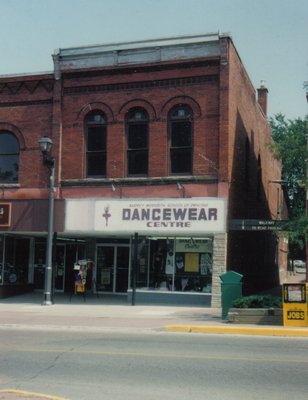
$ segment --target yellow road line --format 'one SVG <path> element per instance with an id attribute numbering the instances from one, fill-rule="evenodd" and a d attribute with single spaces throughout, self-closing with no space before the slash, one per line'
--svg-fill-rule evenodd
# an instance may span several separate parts
<path id="1" fill-rule="evenodd" d="M 65 398 L 49 395 L 41 393 L 32 392 L 28 391 L 11 389 L 7 389 L 3 390 L 0 390 L 0 393 L 10 393 L 23 395 L 46 399 L 53 400 L 66 400 Z"/>
<path id="2" fill-rule="evenodd" d="M 121 352 L 107 352 L 97 351 L 77 350 L 63 349 L 57 348 L 59 349 L 18 349 L 22 352 L 41 353 L 62 353 L 73 354 L 71 353 L 80 354 L 84 354 L 102 356 L 137 357 L 143 357 L 177 359 L 207 360 L 228 361 L 244 361 L 267 362 L 290 363 L 295 363 L 308 364 L 308 359 L 293 359 L 269 358 L 265 357 L 261 358 L 249 357 L 216 356 L 198 355 L 173 354 L 169 353 L 163 353 Z"/>

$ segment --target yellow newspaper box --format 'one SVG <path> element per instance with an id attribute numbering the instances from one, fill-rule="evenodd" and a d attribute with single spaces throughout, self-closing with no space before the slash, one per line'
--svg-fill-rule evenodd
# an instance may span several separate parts
<path id="1" fill-rule="evenodd" d="M 294 326 L 298 327 L 303 326 L 308 326 L 308 316 L 307 297 L 308 285 L 304 283 L 294 283 L 290 284 L 283 284 L 283 322 L 284 326 Z"/>

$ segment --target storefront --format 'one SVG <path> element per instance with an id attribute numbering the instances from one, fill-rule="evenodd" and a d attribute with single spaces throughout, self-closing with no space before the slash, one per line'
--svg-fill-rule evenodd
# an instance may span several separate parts
<path id="1" fill-rule="evenodd" d="M 209 304 L 212 291 L 214 248 L 215 237 L 225 233 L 226 208 L 224 199 L 212 198 L 197 198 L 193 199 L 145 199 L 117 200 L 107 199 L 67 200 L 65 210 L 65 235 L 77 238 L 83 238 L 86 242 L 86 256 L 93 261 L 92 282 L 91 286 L 94 293 L 128 293 L 129 301 L 134 283 L 138 298 L 143 302 L 151 302 L 172 294 L 166 301 L 178 302 L 175 294 L 187 295 L 195 294 L 193 302 L 197 300 L 196 294 L 203 296 L 202 300 Z M 138 234 L 136 270 L 133 272 L 134 238 Z"/>
<path id="2" fill-rule="evenodd" d="M 213 276 L 225 271 L 225 264 L 220 261 L 219 271 L 217 268 L 215 244 L 217 237 L 225 235 L 226 208 L 224 199 L 212 198 L 195 198 L 191 199 L 73 199 L 65 201 L 65 206 L 60 208 L 56 219 L 64 221 L 63 230 L 54 234 L 53 257 L 53 287 L 55 292 L 66 293 L 73 293 L 76 274 L 82 269 L 85 275 L 85 290 L 95 294 L 103 294 L 126 295 L 130 302 L 133 288 L 139 301 L 152 303 L 158 300 L 168 303 L 182 303 L 185 295 L 191 303 L 201 302 L 209 304 L 212 296 Z M 16 294 L 26 286 L 39 291 L 44 290 L 46 251 L 46 232 L 7 231 L 0 234 L 0 282 L 2 289 L 10 290 Z M 13 217 L 19 216 L 23 209 L 13 203 Z M 137 264 L 132 263 L 137 252 Z M 133 239 L 138 233 L 138 243 Z"/>

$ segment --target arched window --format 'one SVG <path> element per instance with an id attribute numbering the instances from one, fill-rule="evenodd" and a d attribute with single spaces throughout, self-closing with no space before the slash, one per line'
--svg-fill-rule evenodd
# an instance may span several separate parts
<path id="1" fill-rule="evenodd" d="M 101 177 L 106 175 L 106 162 L 107 128 L 107 122 L 105 116 L 102 112 L 95 110 L 97 111 L 93 111 L 86 116 L 85 123 L 86 154 L 86 177 Z"/>
<path id="2" fill-rule="evenodd" d="M 126 120 L 127 144 L 127 173 L 129 176 L 134 175 L 139 175 L 143 176 L 148 174 L 148 115 L 144 109 L 136 108 L 129 111 Z"/>
<path id="3" fill-rule="evenodd" d="M 192 110 L 186 106 L 178 106 L 173 108 L 169 114 L 169 138 L 170 160 L 170 174 L 192 174 L 192 147 L 193 115 Z"/>
<path id="4" fill-rule="evenodd" d="M 4 131 L 0 131 L 0 183 L 13 183 L 18 182 L 19 158 L 19 144 L 17 139 L 12 133 Z"/>

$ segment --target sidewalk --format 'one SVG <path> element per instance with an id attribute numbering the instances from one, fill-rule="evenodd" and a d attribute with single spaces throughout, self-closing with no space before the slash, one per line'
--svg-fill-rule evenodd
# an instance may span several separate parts
<path id="1" fill-rule="evenodd" d="M 221 310 L 212 308 L 171 306 L 165 305 L 132 305 L 127 303 L 125 296 L 88 296 L 85 302 L 82 297 L 74 297 L 70 300 L 68 295 L 56 294 L 54 300 L 55 304 L 50 306 L 41 306 L 43 293 L 31 293 L 23 295 L 0 300 L 0 312 L 1 318 L 0 329 L 40 330 L 57 331 L 61 330 L 70 331 L 143 333 L 150 333 L 166 331 L 171 332 L 185 332 L 221 334 L 235 334 L 277 336 L 308 336 L 308 327 L 295 327 L 248 325 L 229 323 L 221 319 Z"/>
<path id="2" fill-rule="evenodd" d="M 72 297 L 71 302 L 68 295 L 56 294 L 54 300 L 55 304 L 50 306 L 42 306 L 43 293 L 31 293 L 23 295 L 0 300 L 0 330 L 55 331 L 100 333 L 151 334 L 166 332 L 174 332 L 208 334 L 252 335 L 269 336 L 308 337 L 308 328 L 289 328 L 281 326 L 261 326 L 233 324 L 221 320 L 221 310 L 217 309 L 198 307 L 181 307 L 161 305 L 132 305 L 127 303 L 126 296 L 87 296 L 85 303 L 82 297 Z M 49 400 L 65 400 L 61 398 L 40 393 L 35 393 L 18 390 L 2 389 L 0 393 L 0 399 L 9 400 Z"/>

